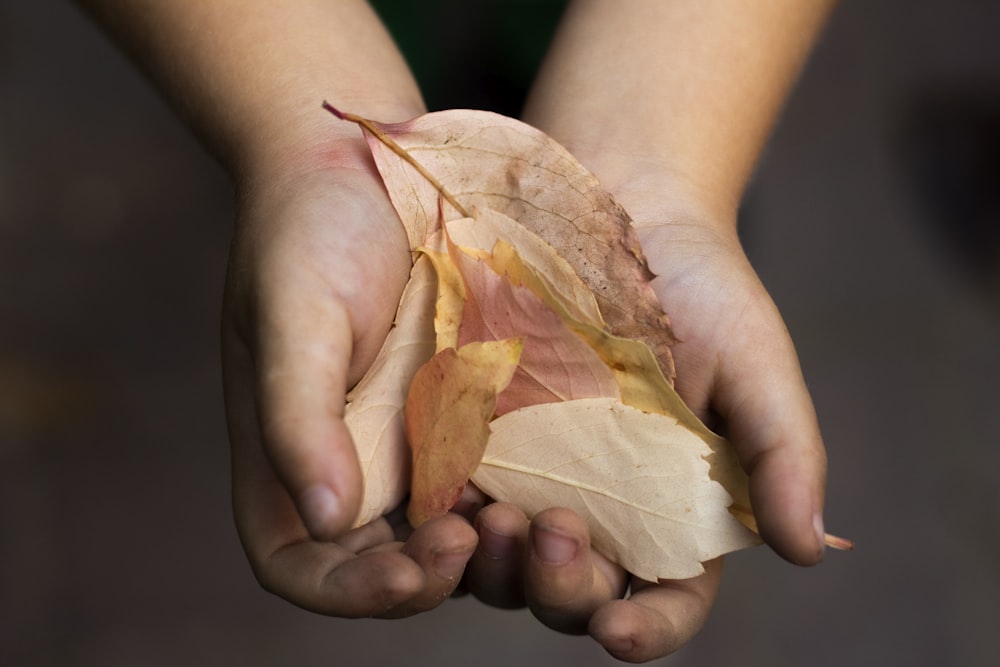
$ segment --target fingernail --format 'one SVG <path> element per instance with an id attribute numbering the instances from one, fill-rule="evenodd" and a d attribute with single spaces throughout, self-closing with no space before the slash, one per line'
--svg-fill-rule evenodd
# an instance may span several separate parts
<path id="1" fill-rule="evenodd" d="M 533 550 L 542 562 L 549 565 L 562 565 L 571 561 L 577 553 L 578 545 L 576 541 L 566 536 L 545 528 L 537 528 L 531 532 Z"/>
<path id="2" fill-rule="evenodd" d="M 601 645 L 614 656 L 621 660 L 626 660 L 626 657 L 634 651 L 636 647 L 636 643 L 631 637 L 625 636 L 626 637 L 601 638 Z"/>
<path id="3" fill-rule="evenodd" d="M 453 579 L 461 576 L 468 561 L 471 555 L 471 549 L 463 549 L 456 551 L 448 551 L 435 553 L 433 563 L 433 567 L 438 576 L 447 579 Z"/>
<path id="4" fill-rule="evenodd" d="M 825 531 L 823 518 L 821 513 L 818 512 L 814 514 L 813 521 L 813 525 L 821 552 L 825 551 Z"/>
<path id="5" fill-rule="evenodd" d="M 514 552 L 515 540 L 513 537 L 485 528 L 480 531 L 479 542 L 479 548 L 482 553 L 489 558 L 500 560 L 508 557 Z"/>
<path id="6" fill-rule="evenodd" d="M 324 485 L 315 485 L 306 489 L 300 496 L 300 505 L 302 509 L 304 523 L 312 536 L 322 536 L 328 529 L 329 524 L 339 518 L 340 512 L 340 504 L 339 500 L 330 488 Z"/>

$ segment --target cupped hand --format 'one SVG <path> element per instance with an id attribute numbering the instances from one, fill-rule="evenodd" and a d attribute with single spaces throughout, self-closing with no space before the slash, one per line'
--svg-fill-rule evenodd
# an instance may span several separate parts
<path id="1" fill-rule="evenodd" d="M 311 169 L 287 178 L 253 179 L 240 193 L 237 229 L 228 272 L 222 330 L 226 405 L 232 453 L 233 499 L 237 528 L 255 574 L 265 588 L 306 609 L 337 616 L 402 616 L 433 608 L 452 593 L 476 544 L 476 533 L 467 522 L 453 514 L 423 525 L 402 542 L 387 517 L 350 531 L 361 500 L 363 482 L 353 444 L 343 421 L 346 391 L 362 377 L 386 338 L 411 266 L 407 239 L 372 166 Z"/>
<path id="2" fill-rule="evenodd" d="M 775 552 L 796 565 L 814 565 L 822 559 L 824 551 L 823 507 L 827 459 L 812 400 L 804 380 L 793 342 L 776 307 L 746 257 L 737 238 L 735 223 L 711 224 L 694 219 L 669 220 L 665 223 L 638 227 L 643 247 L 655 275 L 654 289 L 672 319 L 678 342 L 674 349 L 677 372 L 676 388 L 683 399 L 703 420 L 727 435 L 749 477 L 751 505 L 762 537 Z"/>
<path id="3" fill-rule="evenodd" d="M 763 538 L 777 553 L 795 564 L 815 565 L 823 555 L 822 507 L 825 478 L 825 454 L 810 396 L 803 380 L 794 347 L 778 312 L 740 247 L 733 223 L 712 224 L 651 207 L 636 206 L 644 214 L 636 228 L 655 278 L 653 287 L 672 320 L 678 340 L 674 349 L 678 392 L 699 417 L 727 434 L 750 478 L 751 501 Z M 527 605 L 544 624 L 562 632 L 588 633 L 616 658 L 641 663 L 677 650 L 700 630 L 711 610 L 721 577 L 722 559 L 706 563 L 704 575 L 684 581 L 645 582 L 629 576 L 590 548 L 587 529 L 581 518 L 562 508 L 545 512 L 530 521 L 512 505 L 487 505 L 475 519 L 480 542 L 466 572 L 466 587 L 486 602 L 506 608 Z M 641 224 L 652 218 L 657 224 Z"/>

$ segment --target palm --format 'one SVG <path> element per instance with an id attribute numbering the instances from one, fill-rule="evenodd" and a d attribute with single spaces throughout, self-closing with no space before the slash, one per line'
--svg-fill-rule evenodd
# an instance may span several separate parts
<path id="1" fill-rule="evenodd" d="M 286 188 L 265 189 L 244 204 L 230 263 L 223 331 L 226 401 L 232 448 L 234 505 L 239 531 L 254 570 L 265 587 L 302 606 L 338 616 L 405 615 L 434 605 L 454 586 L 458 573 L 441 572 L 440 553 L 469 556 L 475 540 L 474 532 L 455 517 L 446 517 L 415 534 L 406 544 L 397 543 L 385 519 L 347 533 L 360 501 L 363 482 L 350 436 L 342 419 L 346 390 L 364 374 L 384 341 L 410 267 L 406 236 L 373 173 L 354 170 L 329 170 L 303 175 Z"/>

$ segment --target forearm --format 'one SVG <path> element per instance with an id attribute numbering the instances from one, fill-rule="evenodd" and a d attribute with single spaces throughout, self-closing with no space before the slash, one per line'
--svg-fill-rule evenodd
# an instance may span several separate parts
<path id="1" fill-rule="evenodd" d="M 781 106 L 833 2 L 829 0 L 762 0 L 751 2 L 718 0 L 575 0 L 568 10 L 527 106 L 525 119 L 552 134 L 592 168 L 631 211 L 628 191 L 655 191 L 679 201 L 694 202 L 705 210 L 693 213 L 717 219 L 732 219 L 745 186 Z M 642 203 L 632 215 L 642 224 Z"/>
<path id="2" fill-rule="evenodd" d="M 360 0 L 300 0 L 288 3 L 239 0 L 77 0 L 137 62 L 228 169 L 237 173 L 251 165 L 276 164 L 333 157 L 350 163 L 364 153 L 348 147 L 357 144 L 356 128 L 332 122 L 319 106 L 326 97 L 341 107 L 384 120 L 404 120 L 423 112 L 423 102 L 403 60 L 367 3 Z"/>

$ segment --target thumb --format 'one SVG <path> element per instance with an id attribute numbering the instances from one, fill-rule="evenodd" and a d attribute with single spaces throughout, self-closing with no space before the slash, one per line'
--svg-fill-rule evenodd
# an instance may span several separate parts
<path id="1" fill-rule="evenodd" d="M 761 318 L 744 329 L 739 341 L 720 361 L 716 399 L 717 408 L 727 424 L 729 437 L 750 479 L 750 498 L 761 536 L 779 555 L 796 564 L 811 565 L 821 561 L 824 548 L 823 509 L 826 472 L 826 456 L 813 404 L 805 383 L 792 341 L 776 309 L 768 299 Z"/>
<path id="2" fill-rule="evenodd" d="M 350 529 L 360 504 L 363 482 L 354 445 L 343 418 L 352 346 L 350 319 L 342 304 L 329 299 L 311 298 L 306 291 L 285 290 L 279 313 L 263 317 L 257 338 L 259 342 L 256 373 L 260 426 L 264 453 L 294 502 L 307 529 L 314 539 L 331 540 Z"/>

